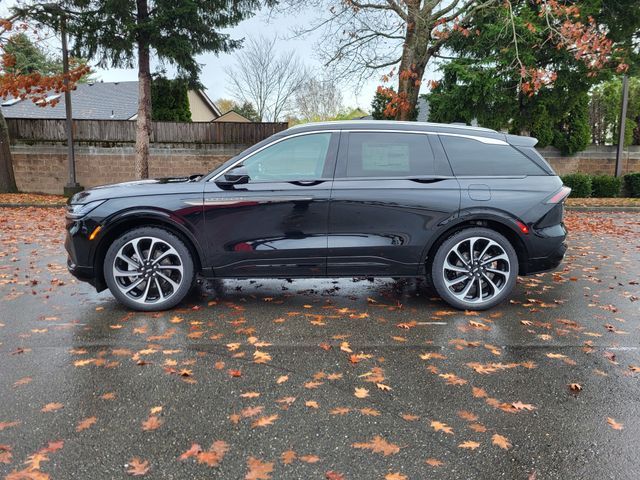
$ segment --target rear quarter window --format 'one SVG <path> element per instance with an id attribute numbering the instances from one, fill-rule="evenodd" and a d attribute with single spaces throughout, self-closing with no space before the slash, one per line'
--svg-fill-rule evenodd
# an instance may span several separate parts
<path id="1" fill-rule="evenodd" d="M 441 135 L 440 137 L 455 176 L 530 176 L 549 175 L 543 169 L 522 153 L 510 145 L 501 145 L 487 144 L 473 139 Z"/>

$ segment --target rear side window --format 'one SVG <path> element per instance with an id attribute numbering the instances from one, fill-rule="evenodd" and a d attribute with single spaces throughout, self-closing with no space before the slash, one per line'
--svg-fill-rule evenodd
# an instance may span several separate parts
<path id="1" fill-rule="evenodd" d="M 546 175 L 546 172 L 523 154 L 510 145 L 496 145 L 483 143 L 479 141 L 467 138 L 448 136 L 440 136 L 455 176 L 511 176 Z"/>
<path id="2" fill-rule="evenodd" d="M 348 146 L 346 176 L 351 177 L 411 177 L 430 176 L 434 174 L 434 157 L 426 135 L 405 133 L 363 133 L 350 133 Z"/>

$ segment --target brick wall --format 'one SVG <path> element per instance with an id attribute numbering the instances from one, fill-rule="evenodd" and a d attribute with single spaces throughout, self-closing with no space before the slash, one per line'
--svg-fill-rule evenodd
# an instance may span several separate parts
<path id="1" fill-rule="evenodd" d="M 590 174 L 600 174 L 615 175 L 616 146 L 592 146 L 586 150 L 571 156 L 562 156 L 558 150 L 553 148 L 539 149 L 540 153 L 544 156 L 558 174 L 561 175 L 578 172 Z M 636 146 L 632 146 L 625 149 L 622 162 L 623 170 L 623 174 L 635 172 L 640 172 L 640 147 Z"/>
<path id="2" fill-rule="evenodd" d="M 17 187 L 24 192 L 32 192 L 61 194 L 67 181 L 67 148 L 59 145 L 11 145 Z M 202 145 L 187 149 L 168 146 L 155 146 L 151 149 L 150 170 L 150 177 L 182 176 L 197 173 L 206 173 L 247 147 L 240 145 Z M 134 178 L 134 150 L 133 146 L 103 147 L 80 146 L 76 148 L 76 172 L 78 181 L 82 186 L 87 187 L 130 180 Z M 603 147 L 597 146 L 569 157 L 564 157 L 555 149 L 544 149 L 540 151 L 560 175 L 577 172 L 593 174 L 613 174 L 615 167 L 615 147 Z M 640 147 L 631 147 L 626 150 L 623 165 L 624 173 L 640 172 Z"/>
<path id="3" fill-rule="evenodd" d="M 29 145 L 13 145 L 11 149 L 17 186 L 20 191 L 57 194 L 62 194 L 64 186 L 68 180 L 67 148 L 63 146 Z M 182 176 L 197 173 L 206 173 L 243 150 L 246 146 L 211 146 L 188 149 L 164 147 L 155 147 L 151 149 L 149 169 L 150 177 Z M 134 161 L 135 153 L 133 147 L 77 147 L 76 152 L 76 176 L 79 183 L 86 188 L 98 185 L 127 181 L 134 179 Z"/>

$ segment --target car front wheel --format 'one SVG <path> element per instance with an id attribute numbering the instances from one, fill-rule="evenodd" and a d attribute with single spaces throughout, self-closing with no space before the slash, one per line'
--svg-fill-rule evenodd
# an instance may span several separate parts
<path id="1" fill-rule="evenodd" d="M 194 277 L 194 264 L 190 251 L 181 239 L 163 228 L 143 227 L 128 231 L 114 241 L 109 248 L 105 257 L 103 268 L 105 280 L 112 294 L 122 303 L 132 309 L 144 311 L 154 311 L 172 308 L 185 298 L 193 283 Z"/>
<path id="2" fill-rule="evenodd" d="M 456 233 L 443 242 L 437 251 L 432 264 L 431 274 L 434 287 L 443 300 L 455 308 L 469 310 L 486 310 L 504 301 L 513 291 L 518 273 L 518 260 L 514 248 L 504 236 L 492 230 L 484 228 L 469 228 Z"/>

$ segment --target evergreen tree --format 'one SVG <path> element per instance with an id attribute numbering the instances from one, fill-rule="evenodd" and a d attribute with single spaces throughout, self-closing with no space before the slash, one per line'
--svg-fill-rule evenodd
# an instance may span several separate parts
<path id="1" fill-rule="evenodd" d="M 158 77 L 153 79 L 151 87 L 152 107 L 152 119 L 156 121 L 191 122 L 191 114 L 188 96 L 189 85 L 187 81 L 179 78 L 171 80 L 164 77 Z"/>
<path id="2" fill-rule="evenodd" d="M 589 106 L 585 99 L 592 86 L 616 73 L 611 64 L 601 63 L 597 56 L 578 57 L 574 47 L 556 48 L 548 35 L 545 15 L 541 15 L 543 4 L 539 2 L 512 2 L 512 9 L 495 9 L 476 13 L 472 21 L 477 33 L 454 32 L 448 41 L 450 59 L 442 65 L 443 78 L 427 96 L 430 106 L 430 120 L 446 122 L 460 121 L 468 123 L 475 119 L 483 126 L 538 137 L 540 146 L 555 145 L 565 153 L 570 154 L 586 147 L 591 141 L 590 130 L 584 128 L 584 118 L 588 122 Z M 623 12 L 640 12 L 639 3 L 625 0 L 616 3 L 599 0 L 585 0 L 574 4 L 583 18 L 593 17 L 595 23 L 610 31 L 611 42 L 620 47 L 612 55 L 626 54 L 624 59 L 618 57 L 620 62 L 628 62 L 618 70 L 634 66 L 633 39 L 640 24 L 640 14 L 630 18 Z M 508 45 L 505 39 L 515 35 L 520 41 Z M 584 42 L 594 40 L 586 36 Z M 514 69 L 514 61 L 519 67 Z"/>
<path id="3" fill-rule="evenodd" d="M 151 78 L 150 59 L 154 54 L 161 63 L 168 63 L 176 67 L 179 74 L 193 83 L 197 83 L 200 66 L 196 59 L 197 55 L 207 52 L 228 52 L 241 46 L 241 41 L 233 39 L 222 30 L 237 24 L 254 13 L 262 5 L 259 0 L 62 0 L 52 7 L 52 3 L 27 2 L 15 11 L 24 17 L 31 17 L 47 25 L 57 25 L 62 14 L 66 17 L 67 29 L 74 41 L 74 48 L 80 56 L 97 61 L 99 66 L 132 67 L 137 64 L 139 84 L 139 104 L 137 120 L 135 171 L 138 178 L 147 178 L 151 121 Z"/>

